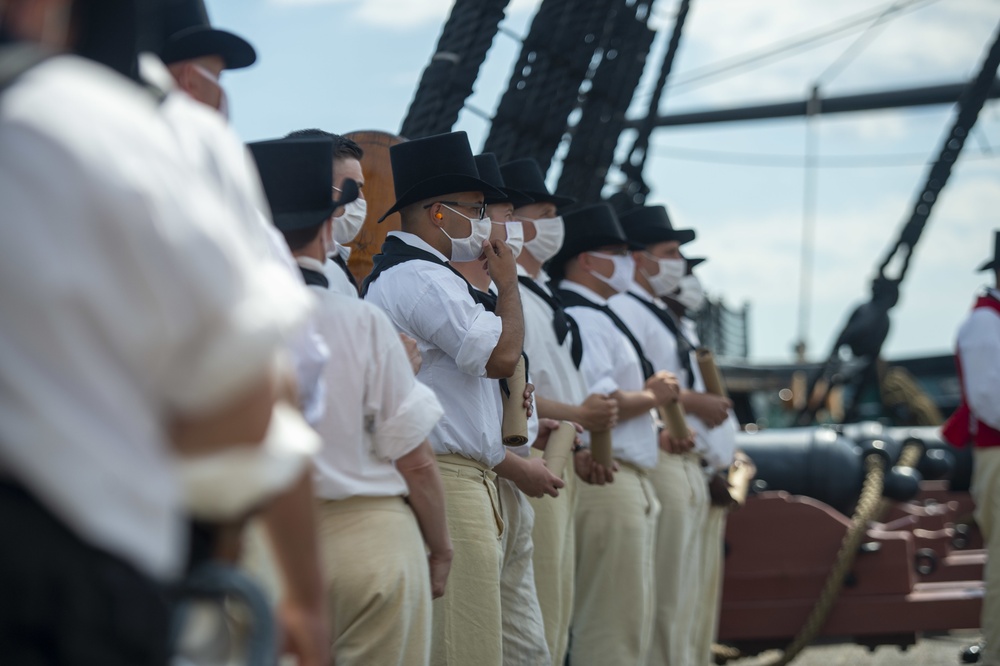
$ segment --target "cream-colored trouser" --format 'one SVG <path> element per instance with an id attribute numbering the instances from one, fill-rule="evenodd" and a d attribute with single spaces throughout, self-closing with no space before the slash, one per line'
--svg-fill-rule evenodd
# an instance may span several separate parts
<path id="1" fill-rule="evenodd" d="M 646 664 L 653 629 L 653 569 L 656 526 L 660 505 L 645 472 L 623 462 L 612 483 L 604 486 L 578 485 L 576 515 L 577 559 L 575 597 L 570 646 L 570 665 L 575 666 L 641 666 Z"/>
<path id="2" fill-rule="evenodd" d="M 551 659 L 545 638 L 542 614 L 537 595 L 533 563 L 532 531 L 534 523 L 534 512 L 526 497 L 513 482 L 502 478 L 496 480 L 504 527 L 502 540 L 503 558 L 500 583 L 501 597 L 503 662 L 505 666 L 549 666 Z"/>
<path id="3" fill-rule="evenodd" d="M 1000 666 L 1000 447 L 976 447 L 973 453 L 973 475 L 970 490 L 976 505 L 975 517 L 983 536 L 987 549 L 987 561 L 984 573 L 986 588 L 982 609 L 981 622 L 983 637 L 987 643 L 980 659 L 980 666 Z"/>
<path id="4" fill-rule="evenodd" d="M 444 596 L 433 602 L 433 616 L 431 662 L 434 666 L 502 666 L 502 626 L 500 580 L 503 553 L 501 542 L 504 525 L 501 517 L 494 473 L 477 462 L 453 454 L 437 456 L 437 460 L 444 488 L 447 522 L 453 546 L 454 556 Z"/>
<path id="5" fill-rule="evenodd" d="M 662 507 L 656 530 L 655 593 L 656 616 L 648 665 L 653 666 L 694 666 L 703 662 L 696 655 L 697 630 L 703 614 L 705 603 L 703 586 L 705 579 L 702 558 L 704 551 L 705 527 L 709 503 L 707 484 L 695 454 L 668 454 L 660 451 L 658 464 L 650 473 L 650 479 Z"/>
<path id="6" fill-rule="evenodd" d="M 575 534 L 574 513 L 576 486 L 576 475 L 570 462 L 564 471 L 563 478 L 566 485 L 559 491 L 559 497 L 527 498 L 535 512 L 535 521 L 532 535 L 534 546 L 533 559 L 536 588 L 544 622 L 546 640 L 554 665 L 562 666 L 565 660 L 573 609 L 575 558 Z M 531 457 L 542 457 L 542 451 L 532 448 Z"/>
<path id="7" fill-rule="evenodd" d="M 328 588 L 327 598 L 332 622 L 333 654 L 337 666 L 368 666 L 373 664 L 407 666 L 429 664 L 430 655 L 431 619 L 431 593 L 426 551 L 414 513 L 401 497 L 354 497 L 345 500 L 321 501 L 318 510 L 322 560 Z"/>
<path id="8" fill-rule="evenodd" d="M 724 558 L 724 535 L 728 509 L 710 504 L 707 519 L 704 524 L 703 555 L 700 559 L 702 563 L 702 612 L 697 622 L 695 646 L 695 666 L 709 666 L 714 664 L 711 649 L 717 638 L 721 602 Z"/>

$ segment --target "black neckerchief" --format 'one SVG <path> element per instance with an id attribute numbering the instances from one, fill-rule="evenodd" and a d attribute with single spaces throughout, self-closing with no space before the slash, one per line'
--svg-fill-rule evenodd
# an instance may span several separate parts
<path id="1" fill-rule="evenodd" d="M 339 253 L 335 253 L 330 258 L 344 273 L 356 292 L 358 289 L 358 284 L 355 278 L 349 269 L 346 263 Z"/>
<path id="2" fill-rule="evenodd" d="M 691 390 L 694 386 L 694 375 L 691 360 L 691 353 L 695 348 L 682 331 L 679 323 L 667 309 L 658 306 L 653 302 L 645 299 L 629 290 L 628 295 L 649 309 L 670 332 L 676 341 L 676 351 L 680 365 L 687 372 L 687 388 Z"/>
<path id="3" fill-rule="evenodd" d="M 557 343 L 562 345 L 567 335 L 572 333 L 571 346 L 571 355 L 575 366 L 579 369 L 582 358 L 583 347 L 577 323 L 565 310 L 561 301 L 554 291 L 551 295 L 543 289 L 536 281 L 527 276 L 519 276 L 518 281 L 530 291 L 542 299 L 553 310 L 553 327 Z"/>
<path id="4" fill-rule="evenodd" d="M 329 287 L 329 281 L 325 275 L 318 271 L 304 267 L 300 265 L 299 268 L 303 278 L 306 284 L 312 286 L 318 286 L 328 290 Z"/>
<path id="5" fill-rule="evenodd" d="M 382 273 L 393 267 L 412 260 L 421 260 L 445 267 L 462 280 L 474 301 L 487 307 L 486 303 L 481 300 L 483 292 L 478 291 L 466 280 L 464 276 L 448 263 L 443 261 L 433 254 L 425 250 L 411 246 L 397 237 L 388 236 L 382 246 L 381 253 L 374 256 L 372 272 L 363 280 L 361 293 L 362 297 L 366 296 L 371 284 L 375 282 Z M 496 302 L 494 297 L 492 305 L 494 310 Z"/>
<path id="6" fill-rule="evenodd" d="M 627 338 L 637 354 L 642 368 L 644 379 L 649 379 L 654 373 L 653 366 L 645 355 L 639 342 L 621 319 L 606 305 L 600 305 L 573 291 L 560 289 L 559 294 L 563 303 L 567 307 L 577 306 L 588 307 L 603 312 Z"/>

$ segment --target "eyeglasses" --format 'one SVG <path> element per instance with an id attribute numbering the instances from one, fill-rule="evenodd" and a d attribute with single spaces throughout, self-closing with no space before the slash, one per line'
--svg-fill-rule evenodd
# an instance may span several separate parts
<path id="1" fill-rule="evenodd" d="M 478 219 L 483 219 L 485 216 L 487 205 L 483 202 L 469 202 L 447 201 L 436 201 L 424 206 L 425 210 L 437 203 L 462 207 L 477 211 L 478 213 Z"/>

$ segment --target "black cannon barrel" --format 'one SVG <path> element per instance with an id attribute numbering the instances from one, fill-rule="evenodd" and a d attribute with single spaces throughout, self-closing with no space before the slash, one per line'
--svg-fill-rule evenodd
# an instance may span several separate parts
<path id="1" fill-rule="evenodd" d="M 927 479 L 949 480 L 950 489 L 957 492 L 968 492 L 971 483 L 972 469 L 972 447 L 955 448 L 941 439 L 939 426 L 921 426 L 917 427 L 900 427 L 887 429 L 892 438 L 903 440 L 912 437 L 920 440 L 924 443 L 925 453 L 917 467 Z"/>
<path id="2" fill-rule="evenodd" d="M 865 471 L 863 461 L 865 455 L 872 450 L 881 450 L 891 466 L 892 451 L 896 450 L 897 459 L 899 445 L 886 435 L 879 438 L 865 437 L 857 441 L 826 426 L 761 431 L 753 434 L 740 433 L 736 444 L 752 458 L 757 468 L 755 490 L 779 490 L 820 500 L 846 515 L 852 512 L 862 489 Z M 884 495 L 901 501 L 912 499 L 919 490 L 919 472 L 905 468 L 889 467 L 886 473 Z M 858 435 L 874 435 L 876 430 L 857 432 Z"/>

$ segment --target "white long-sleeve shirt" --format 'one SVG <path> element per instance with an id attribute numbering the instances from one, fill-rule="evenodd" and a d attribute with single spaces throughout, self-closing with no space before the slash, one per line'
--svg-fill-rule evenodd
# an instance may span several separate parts
<path id="1" fill-rule="evenodd" d="M 957 347 L 961 359 L 963 389 L 967 404 L 977 419 L 996 429 L 1000 429 L 1000 314 L 987 306 L 973 309 L 960 328 L 957 337 Z M 995 298 L 1000 299 L 1000 292 L 992 288 L 989 293 Z"/>

